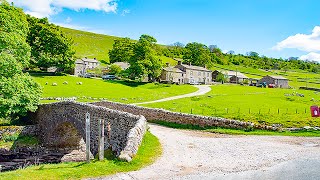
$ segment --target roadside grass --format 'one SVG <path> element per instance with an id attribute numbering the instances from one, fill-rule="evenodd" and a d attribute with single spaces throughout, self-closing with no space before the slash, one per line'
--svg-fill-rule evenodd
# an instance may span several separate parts
<path id="1" fill-rule="evenodd" d="M 259 124 L 264 124 L 268 125 L 277 124 L 281 124 L 285 127 L 320 126 L 320 119 L 311 117 L 309 109 L 311 105 L 319 105 L 320 101 L 320 93 L 306 90 L 260 88 L 247 86 L 233 85 L 214 85 L 210 87 L 213 90 L 205 95 L 194 97 L 170 101 L 141 105 L 144 106 L 154 108 L 161 108 L 176 112 L 180 112 L 210 116 L 222 117 L 244 121 L 250 121 Z M 291 95 L 297 92 L 305 95 L 304 97 L 294 96 Z M 313 97 L 314 101 L 310 101 Z"/>
<path id="2" fill-rule="evenodd" d="M 223 134 L 238 135 L 254 135 L 275 136 L 292 136 L 313 137 L 320 137 L 320 131 L 311 130 L 295 131 L 269 131 L 265 130 L 249 129 L 251 130 L 232 129 L 217 127 L 203 127 L 187 124 L 180 124 L 169 122 L 161 121 L 157 121 L 155 120 L 150 122 L 172 128 L 178 129 L 197 130 L 206 132 Z"/>
<path id="3" fill-rule="evenodd" d="M 30 147 L 38 144 L 39 142 L 37 138 L 32 136 L 19 136 L 18 134 L 15 134 L 11 135 L 7 135 L 0 140 L 0 148 L 11 149 L 11 148 L 20 147 L 26 147 L 24 146 Z"/>
<path id="4" fill-rule="evenodd" d="M 126 103 L 143 102 L 152 100 L 161 99 L 167 97 L 179 95 L 193 92 L 198 89 L 194 87 L 189 85 L 170 85 L 166 84 L 144 83 L 131 82 L 119 81 L 105 81 L 101 79 L 96 79 L 82 78 L 70 76 L 32 76 L 43 88 L 43 93 L 42 97 L 62 97 L 64 98 L 77 97 L 83 102 L 89 102 L 93 99 L 99 100 L 99 98 L 105 98 L 110 101 Z M 82 85 L 77 85 L 77 82 L 82 82 Z M 57 86 L 52 86 L 53 82 L 57 84 Z M 69 84 L 62 84 L 66 81 Z M 45 102 L 55 102 L 46 100 Z M 46 86 L 46 81 L 48 83 Z"/>
<path id="5" fill-rule="evenodd" d="M 111 175 L 122 172 L 134 171 L 151 164 L 155 161 L 157 157 L 161 155 L 162 151 L 161 145 L 158 139 L 148 131 L 145 136 L 139 149 L 137 154 L 131 162 L 123 162 L 116 159 L 110 160 L 99 161 L 95 160 L 88 164 L 83 162 L 70 163 L 52 164 L 48 164 L 36 166 L 29 167 L 25 169 L 15 170 L 17 171 L 5 172 L 1 173 L 0 179 L 6 180 L 17 179 L 46 179 L 44 180 L 53 179 L 78 179 Z"/>

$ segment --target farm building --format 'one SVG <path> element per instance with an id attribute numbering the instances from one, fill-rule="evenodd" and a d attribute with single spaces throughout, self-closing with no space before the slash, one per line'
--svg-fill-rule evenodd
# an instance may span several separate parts
<path id="1" fill-rule="evenodd" d="M 81 59 L 76 60 L 75 64 L 75 68 L 74 75 L 78 76 L 80 75 L 84 75 L 88 69 L 93 69 L 99 66 L 99 62 L 96 58 L 92 59 L 89 59 L 86 57 Z"/>
<path id="2" fill-rule="evenodd" d="M 164 67 L 162 70 L 161 76 L 160 77 L 160 81 L 163 82 L 171 83 L 182 84 L 184 83 L 184 79 L 185 73 L 183 72 L 179 69 L 174 67 L 170 67 L 168 63 L 167 62 L 167 67 Z"/>
<path id="3" fill-rule="evenodd" d="M 184 73 L 185 73 L 183 82 L 186 84 L 211 84 L 212 82 L 212 71 L 207 69 L 206 67 L 194 66 L 190 64 L 192 63 L 186 64 L 182 64 L 182 62 L 180 61 L 178 61 L 178 65 L 177 65 L 174 67 L 179 69 Z"/>
<path id="4" fill-rule="evenodd" d="M 160 81 L 165 82 L 171 82 L 181 84 L 211 84 L 212 80 L 212 71 L 207 69 L 204 67 L 183 64 L 182 63 L 181 61 L 178 61 L 178 65 L 177 65 L 173 67 L 169 67 L 169 64 L 167 64 L 167 67 L 163 68 L 162 75 L 161 73 Z"/>
<path id="5" fill-rule="evenodd" d="M 225 77 L 229 79 L 231 83 L 242 82 L 246 79 L 250 79 L 242 73 L 241 72 L 231 71 L 220 70 L 216 70 L 212 73 L 212 77 L 215 82 L 217 77 L 218 76 L 220 72 L 221 73 L 225 75 Z M 238 82 L 237 80 L 238 78 Z"/>
<path id="6" fill-rule="evenodd" d="M 288 79 L 284 77 L 280 76 L 266 75 L 268 76 L 266 76 L 259 80 L 258 84 L 266 82 L 264 83 L 269 84 L 273 84 L 277 86 L 275 87 L 284 88 L 289 88 Z"/>

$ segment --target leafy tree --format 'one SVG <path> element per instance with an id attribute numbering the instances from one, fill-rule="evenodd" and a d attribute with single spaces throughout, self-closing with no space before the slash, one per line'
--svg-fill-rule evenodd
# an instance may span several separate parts
<path id="1" fill-rule="evenodd" d="M 26 112 L 31 111 L 36 111 L 42 91 L 40 85 L 33 80 L 28 74 L 22 73 L 22 67 L 20 63 L 15 59 L 13 55 L 10 55 L 6 53 L 0 53 L 0 114 L 0 118 L 6 118 L 10 117 L 14 120 L 16 116 L 25 115 Z"/>
<path id="2" fill-rule="evenodd" d="M 216 80 L 217 82 L 221 82 L 222 84 L 227 81 L 227 79 L 226 75 L 222 73 L 218 73 L 217 78 L 216 76 Z"/>
<path id="3" fill-rule="evenodd" d="M 207 46 L 203 44 L 194 42 L 192 43 L 188 43 L 185 48 L 185 53 L 183 57 L 184 61 L 187 62 L 191 63 L 194 65 L 202 66 L 207 65 L 211 66 L 210 65 L 212 64 L 211 59 L 210 52 Z"/>
<path id="4" fill-rule="evenodd" d="M 109 51 L 109 58 L 111 63 L 116 62 L 129 62 L 130 58 L 133 56 L 133 47 L 135 43 L 130 39 L 128 38 L 120 38 L 122 39 L 117 39 L 115 40 L 113 45 L 113 49 Z"/>
<path id="5" fill-rule="evenodd" d="M 23 67 L 28 66 L 30 57 L 30 47 L 26 41 L 27 34 L 29 31 L 28 24 L 26 16 L 21 9 L 12 6 L 7 2 L 3 0 L 0 0 L 0 53 L 7 53 L 13 55 L 16 60 L 21 63 Z"/>
<path id="6" fill-rule="evenodd" d="M 29 32 L 27 41 L 31 47 L 31 62 L 33 66 L 46 68 L 55 66 L 62 70 L 71 69 L 74 65 L 74 61 L 73 57 L 75 52 L 72 48 L 73 41 L 70 39 L 62 32 L 58 26 L 49 23 L 47 18 L 42 19 L 38 19 L 34 17 L 28 16 L 28 20 L 30 28 L 30 32 Z"/>
<path id="7" fill-rule="evenodd" d="M 130 66 L 129 70 L 131 74 L 131 78 L 133 78 L 137 77 L 142 78 L 146 75 L 148 76 L 148 80 L 150 81 L 154 81 L 160 76 L 162 67 L 162 61 L 156 56 L 155 47 L 158 45 L 154 44 L 157 42 L 155 38 L 151 36 L 147 35 L 142 35 L 139 40 L 134 46 L 133 53 L 134 54 L 130 59 L 129 64 L 130 62 Z"/>
<path id="8" fill-rule="evenodd" d="M 26 39 L 28 31 L 28 25 L 26 16 L 21 9 L 13 7 L 5 1 L 0 1 L 0 118 L 15 117 L 19 115 L 23 115 L 28 111 L 35 111 L 41 95 L 41 90 L 40 85 L 33 81 L 33 80 L 29 75 L 22 72 L 22 68 L 27 66 L 29 64 L 30 54 L 30 48 L 26 42 Z"/>
<path id="9" fill-rule="evenodd" d="M 119 75 L 122 71 L 121 67 L 115 64 L 112 64 L 109 68 L 109 74 L 115 75 Z"/>

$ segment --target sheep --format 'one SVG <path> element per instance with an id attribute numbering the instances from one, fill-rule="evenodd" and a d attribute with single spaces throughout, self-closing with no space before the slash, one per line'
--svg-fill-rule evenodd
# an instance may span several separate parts
<path id="1" fill-rule="evenodd" d="M 45 85 L 48 85 L 48 82 L 46 82 Z"/>
<path id="2" fill-rule="evenodd" d="M 82 85 L 82 82 L 77 82 L 77 85 Z"/>
<path id="3" fill-rule="evenodd" d="M 57 86 L 59 84 L 56 83 L 52 83 L 52 86 Z"/>
<path id="4" fill-rule="evenodd" d="M 69 82 L 65 81 L 62 83 L 67 85 L 68 83 Z"/>

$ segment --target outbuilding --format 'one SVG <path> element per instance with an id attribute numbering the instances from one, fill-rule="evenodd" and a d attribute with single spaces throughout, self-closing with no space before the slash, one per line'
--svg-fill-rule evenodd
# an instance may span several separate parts
<path id="1" fill-rule="evenodd" d="M 282 88 L 289 88 L 288 79 L 282 76 L 266 75 L 268 76 L 266 76 L 259 80 L 258 84 L 263 83 L 265 82 L 268 86 L 268 84 L 273 84 L 277 87 Z"/>

